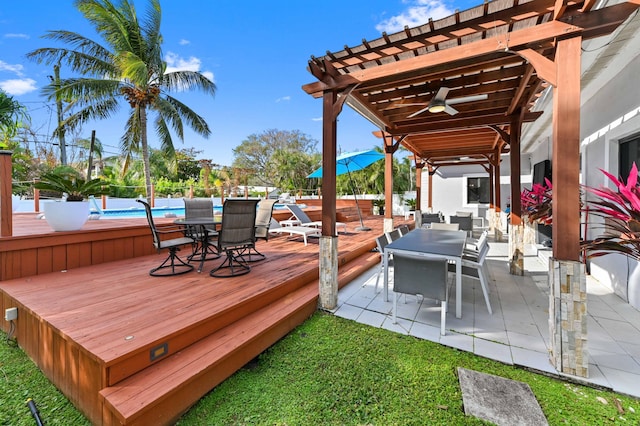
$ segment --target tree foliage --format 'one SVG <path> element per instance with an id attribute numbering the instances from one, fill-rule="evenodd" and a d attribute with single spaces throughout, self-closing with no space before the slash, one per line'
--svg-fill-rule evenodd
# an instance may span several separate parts
<path id="1" fill-rule="evenodd" d="M 297 130 L 287 131 L 272 129 L 259 134 L 252 134 L 233 150 L 234 155 L 233 168 L 241 170 L 248 174 L 258 183 L 262 185 L 277 187 L 284 191 L 294 191 L 299 189 L 312 188 L 310 180 L 305 177 L 314 170 L 314 166 L 320 162 L 320 155 L 317 150 L 317 141 Z"/>

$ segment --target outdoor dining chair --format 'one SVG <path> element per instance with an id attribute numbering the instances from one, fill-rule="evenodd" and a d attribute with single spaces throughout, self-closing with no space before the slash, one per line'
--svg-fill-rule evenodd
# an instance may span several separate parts
<path id="1" fill-rule="evenodd" d="M 194 267 L 180 258 L 177 253 L 183 245 L 194 245 L 194 239 L 184 236 L 182 237 L 168 238 L 163 239 L 163 235 L 175 234 L 184 232 L 184 227 L 175 225 L 169 226 L 163 226 L 161 230 L 156 227 L 153 219 L 150 205 L 142 200 L 135 200 L 144 206 L 148 223 L 152 233 L 153 243 L 158 252 L 164 249 L 169 250 L 169 255 L 161 264 L 161 265 L 150 270 L 149 274 L 152 276 L 170 276 L 183 274 L 192 271 Z"/>
<path id="2" fill-rule="evenodd" d="M 376 277 L 376 281 L 374 291 L 375 294 L 377 291 L 380 275 L 384 270 L 384 258 L 385 254 L 384 251 L 385 247 L 389 244 L 389 241 L 386 234 L 383 234 L 376 238 L 377 249 L 381 256 L 380 261 L 380 267 Z M 388 265 L 389 267 L 393 266 L 393 258 L 388 259 Z"/>
<path id="3" fill-rule="evenodd" d="M 226 199 L 223 206 L 222 222 L 217 241 L 217 247 L 220 254 L 224 253 L 226 257 L 222 264 L 210 271 L 210 276 L 223 278 L 242 275 L 249 273 L 251 269 L 247 262 L 242 256 L 247 250 L 255 247 L 255 236 L 256 232 L 255 223 L 258 199 Z"/>
<path id="4" fill-rule="evenodd" d="M 393 323 L 397 324 L 397 300 L 401 294 L 419 295 L 428 299 L 433 299 L 440 302 L 440 334 L 445 335 L 446 314 L 448 299 L 448 277 L 447 260 L 443 260 L 431 259 L 426 257 L 399 253 L 394 253 L 394 278 L 393 289 L 394 293 L 393 302 Z"/>
<path id="5" fill-rule="evenodd" d="M 466 231 L 469 236 L 473 229 L 473 219 L 471 215 L 464 216 L 452 215 L 450 218 L 449 222 L 452 224 L 456 223 L 459 224 L 459 230 Z"/>
<path id="6" fill-rule="evenodd" d="M 399 229 L 395 229 L 393 230 L 385 233 L 389 243 L 390 243 L 396 240 L 402 236 L 402 235 Z"/>
<path id="7" fill-rule="evenodd" d="M 403 236 L 410 232 L 410 229 L 408 225 L 401 225 L 397 228 L 400 233 L 401 236 Z"/>
<path id="8" fill-rule="evenodd" d="M 205 260 L 213 260 L 221 257 L 216 248 L 216 241 L 218 233 L 215 227 L 187 225 L 186 230 L 186 236 L 193 238 L 197 243 L 192 254 L 188 258 L 189 261 L 196 257 L 201 257 Z M 185 210 L 185 219 L 204 218 L 213 218 L 213 201 L 209 198 L 184 198 Z M 204 246 L 207 253 L 200 253 Z M 207 243 L 203 244 L 203 238 L 207 238 Z"/>
<path id="9" fill-rule="evenodd" d="M 459 229 L 459 224 L 457 223 L 448 223 L 432 222 L 428 227 L 428 229 L 437 230 L 441 230 L 458 231 Z M 423 227 L 425 227 L 424 224 Z"/>
<path id="10" fill-rule="evenodd" d="M 486 257 L 490 248 L 486 238 L 480 238 L 475 248 L 466 248 L 463 253 L 462 260 L 462 275 L 479 280 L 489 315 L 492 314 L 492 308 L 490 302 L 489 296 L 486 266 L 485 263 Z M 455 265 L 450 264 L 448 267 L 449 272 L 455 272 Z"/>
<path id="11" fill-rule="evenodd" d="M 255 239 L 262 239 L 268 242 L 269 234 L 269 229 L 271 225 L 273 209 L 278 200 L 274 199 L 264 199 L 259 201 L 255 222 Z M 239 255 L 247 262 L 254 262 L 266 259 L 265 255 L 257 250 L 254 245 Z"/>

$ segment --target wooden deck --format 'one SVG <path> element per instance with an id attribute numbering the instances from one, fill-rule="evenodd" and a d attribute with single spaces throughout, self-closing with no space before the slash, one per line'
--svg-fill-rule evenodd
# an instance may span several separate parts
<path id="1" fill-rule="evenodd" d="M 170 424 L 207 392 L 304 321 L 317 309 L 318 287 L 318 239 L 312 239 L 306 248 L 301 240 L 282 235 L 258 242 L 258 249 L 268 257 L 266 261 L 254 263 L 250 274 L 239 277 L 222 279 L 211 278 L 206 272 L 222 260 L 207 261 L 203 274 L 194 272 L 174 277 L 150 277 L 147 272 L 163 260 L 166 253 L 123 258 L 7 280 L 0 281 L 0 308 L 18 307 L 16 338 L 20 345 L 50 379 L 95 425 L 136 424 Z M 375 245 L 374 238 L 382 232 L 382 217 L 369 217 L 365 222 L 373 231 L 358 234 L 353 230 L 360 222 L 349 222 L 350 233 L 339 235 L 339 285 L 343 285 L 379 261 L 379 254 L 370 251 Z M 99 240 L 101 233 L 124 232 L 123 239 L 129 239 L 127 232 L 145 224 L 117 221 L 120 228 L 101 228 L 105 224 L 89 222 L 86 230 L 76 232 L 35 235 L 28 232 L 14 238 L 22 245 L 38 247 L 38 241 L 58 238 Z M 102 250 L 105 254 L 127 245 L 113 242 Z M 136 244 L 152 246 L 149 235 Z M 80 252 L 66 255 L 67 260 L 84 255 Z M 2 270 L 10 269 L 4 257 Z M 9 324 L 2 322 L 4 330 Z M 404 222 L 400 217 L 396 224 Z"/>

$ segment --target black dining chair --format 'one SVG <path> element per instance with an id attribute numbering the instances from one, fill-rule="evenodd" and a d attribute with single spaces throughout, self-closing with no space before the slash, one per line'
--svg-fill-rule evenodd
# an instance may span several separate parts
<path id="1" fill-rule="evenodd" d="M 255 236 L 256 232 L 255 223 L 258 199 L 228 199 L 224 201 L 221 228 L 218 235 L 217 244 L 218 252 L 225 255 L 224 262 L 210 271 L 210 276 L 223 278 L 242 275 L 249 273 L 251 269 L 247 262 L 242 256 L 246 251 L 255 247 Z"/>
<path id="2" fill-rule="evenodd" d="M 150 205 L 146 202 L 142 200 L 135 200 L 144 206 L 148 223 L 151 230 L 154 246 L 158 252 L 166 248 L 169 252 L 168 257 L 157 267 L 150 270 L 149 274 L 152 276 L 170 276 L 183 274 L 192 271 L 194 267 L 180 258 L 177 253 L 183 245 L 194 245 L 194 239 L 185 236 L 174 238 L 167 238 L 163 239 L 163 235 L 174 234 L 177 232 L 184 232 L 184 227 L 180 226 L 164 226 L 160 229 L 156 227 L 153 219 Z"/>

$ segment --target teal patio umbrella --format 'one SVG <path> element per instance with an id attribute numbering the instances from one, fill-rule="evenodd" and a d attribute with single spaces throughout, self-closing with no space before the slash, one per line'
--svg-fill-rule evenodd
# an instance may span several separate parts
<path id="1" fill-rule="evenodd" d="M 340 155 L 336 158 L 336 175 L 339 175 L 347 173 L 351 184 L 358 213 L 361 225 L 361 226 L 355 229 L 361 231 L 368 231 L 372 229 L 364 226 L 362 216 L 358 204 L 356 193 L 355 186 L 351 177 L 351 172 L 357 171 L 363 169 L 376 162 L 384 158 L 385 155 L 375 150 L 368 150 L 366 151 L 361 151 L 345 153 Z M 322 178 L 322 167 L 307 176 L 309 178 Z"/>

